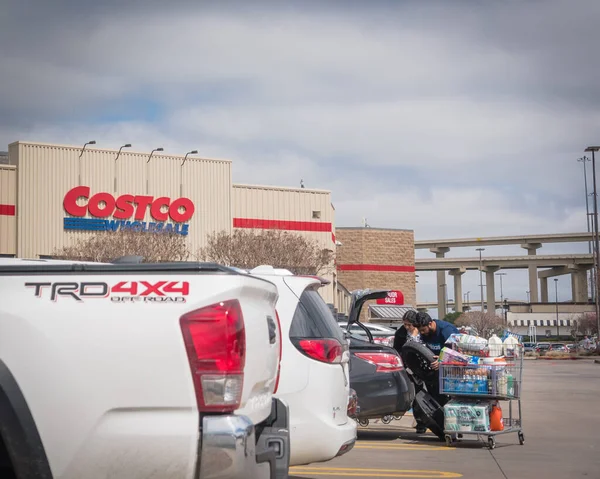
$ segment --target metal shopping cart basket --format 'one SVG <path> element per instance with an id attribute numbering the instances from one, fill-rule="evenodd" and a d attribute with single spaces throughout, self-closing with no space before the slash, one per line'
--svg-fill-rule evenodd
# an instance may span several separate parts
<path id="1" fill-rule="evenodd" d="M 524 445 L 524 436 L 522 425 L 521 395 L 522 391 L 523 347 L 517 345 L 508 357 L 492 358 L 478 358 L 481 364 L 444 363 L 440 365 L 439 385 L 441 394 L 451 396 L 451 401 L 444 407 L 445 419 L 444 432 L 447 446 L 451 445 L 455 439 L 467 435 L 474 435 L 478 438 L 487 436 L 490 449 L 495 449 L 497 435 L 514 433 L 518 434 L 519 444 Z M 509 407 L 502 408 L 501 430 L 492 430 L 491 421 L 484 416 L 495 406 L 503 403 Z M 507 408 L 508 415 L 504 414 Z"/>

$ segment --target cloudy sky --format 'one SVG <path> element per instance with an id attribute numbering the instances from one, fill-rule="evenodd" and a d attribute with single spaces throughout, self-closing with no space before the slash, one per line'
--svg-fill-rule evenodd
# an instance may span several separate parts
<path id="1" fill-rule="evenodd" d="M 360 225 L 364 217 L 372 227 L 413 228 L 417 239 L 577 231 L 586 230 L 582 167 L 577 161 L 586 145 L 600 142 L 600 3 L 596 0 L 460 1 L 332 1 L 246 2 L 152 1 L 5 0 L 0 7 L 0 149 L 16 139 L 79 144 L 94 138 L 99 146 L 116 147 L 130 141 L 137 151 L 161 146 L 176 154 L 197 148 L 202 155 L 233 159 L 235 182 L 298 186 L 302 177 L 307 187 L 331 189 L 339 226 Z M 525 299 L 526 274 L 512 271 L 505 278 L 505 296 Z M 419 279 L 419 299 L 435 299 L 434 275 L 423 273 Z M 587 245 L 546 246 L 539 252 L 584 251 Z M 466 274 L 464 290 L 477 290 L 477 273 Z M 525 253 L 517 248 L 490 248 L 489 254 Z M 570 296 L 570 281 L 561 277 L 561 296 Z M 451 252 L 457 257 L 475 253 L 467 249 Z"/>

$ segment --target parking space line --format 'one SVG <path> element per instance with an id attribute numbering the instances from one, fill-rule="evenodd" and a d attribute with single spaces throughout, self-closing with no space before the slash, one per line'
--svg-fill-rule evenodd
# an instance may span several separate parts
<path id="1" fill-rule="evenodd" d="M 357 445 L 353 449 L 368 449 L 391 450 L 401 450 L 424 451 L 445 451 L 456 450 L 456 447 L 437 446 L 421 445 L 397 444 L 388 444 L 372 445 L 363 444 Z"/>
<path id="2" fill-rule="evenodd" d="M 290 474 L 305 474 L 319 476 L 334 476 L 357 477 L 380 477 L 399 478 L 422 479 L 447 479 L 464 477 L 459 473 L 443 471 L 421 470 L 373 469 L 349 468 L 345 468 L 298 466 L 290 468 Z"/>

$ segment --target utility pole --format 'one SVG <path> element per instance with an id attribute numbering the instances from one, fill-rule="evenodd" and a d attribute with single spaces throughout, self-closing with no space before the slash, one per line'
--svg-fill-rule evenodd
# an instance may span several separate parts
<path id="1" fill-rule="evenodd" d="M 480 291 L 481 305 L 481 309 L 482 315 L 484 312 L 484 300 L 482 272 L 482 252 L 486 249 L 484 248 L 478 248 L 476 249 L 479 253 L 479 261 Z"/>
<path id="2" fill-rule="evenodd" d="M 587 167 L 586 162 L 591 161 L 589 157 L 583 156 L 582 158 L 576 159 L 583 164 L 585 197 L 586 207 L 586 212 L 587 232 L 590 233 L 591 231 L 589 205 L 588 180 L 587 182 Z M 595 288 L 594 273 L 592 269 L 589 274 L 590 278 L 592 300 L 594 300 L 596 293 Z M 592 251 L 592 243 L 590 240 L 588 243 L 588 251 L 591 255 Z"/>
<path id="3" fill-rule="evenodd" d="M 595 261 L 595 286 L 596 290 L 594 291 L 596 319 L 598 334 L 599 339 L 600 337 L 600 307 L 598 295 L 598 277 L 600 266 L 599 264 L 600 250 L 598 228 L 598 205 L 595 160 L 595 152 L 600 151 L 600 146 L 590 146 L 585 149 L 586 152 L 592 152 L 592 165 L 593 185 L 594 207 L 594 227 Z"/>
<path id="4" fill-rule="evenodd" d="M 557 287 L 558 283 L 558 278 L 554 278 L 555 286 L 555 295 L 556 315 L 556 320 L 557 338 L 557 342 L 559 339 L 559 319 L 558 298 L 558 291 Z"/>
<path id="5" fill-rule="evenodd" d="M 506 273 L 500 272 L 502 273 L 498 273 L 495 275 L 500 277 L 500 281 L 501 299 L 500 304 L 502 305 L 504 301 L 503 292 L 503 288 L 502 277 L 508 273 Z"/>

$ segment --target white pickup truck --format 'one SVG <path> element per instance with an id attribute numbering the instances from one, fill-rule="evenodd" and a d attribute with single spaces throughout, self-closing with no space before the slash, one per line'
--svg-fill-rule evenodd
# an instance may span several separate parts
<path id="1" fill-rule="evenodd" d="M 253 478 L 287 478 L 289 461 L 288 406 L 273 397 L 279 377 L 281 335 L 275 309 L 278 293 L 273 283 L 217 265 L 198 263 L 151 264 L 115 263 L 111 264 L 34 260 L 0 259 L 0 478 L 95 479 L 187 478 L 192 479 Z"/>

